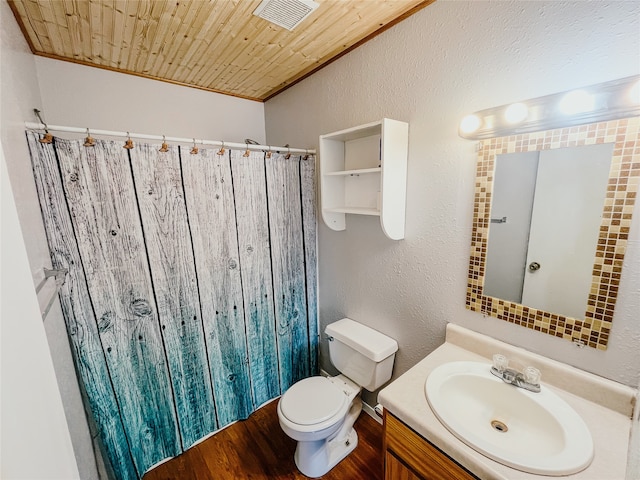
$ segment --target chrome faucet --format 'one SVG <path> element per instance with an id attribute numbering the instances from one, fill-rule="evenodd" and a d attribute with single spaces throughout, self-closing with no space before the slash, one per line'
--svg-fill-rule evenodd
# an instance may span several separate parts
<path id="1" fill-rule="evenodd" d="M 523 372 L 518 372 L 517 370 L 508 367 L 508 359 L 504 356 L 500 354 L 495 354 L 493 357 L 493 364 L 491 368 L 491 373 L 504 381 L 504 382 L 536 393 L 541 391 L 540 382 L 541 373 L 537 368 L 530 366 L 525 368 Z"/>

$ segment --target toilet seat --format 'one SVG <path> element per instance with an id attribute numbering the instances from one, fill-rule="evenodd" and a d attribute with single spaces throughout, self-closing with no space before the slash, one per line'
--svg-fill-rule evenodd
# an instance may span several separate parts
<path id="1" fill-rule="evenodd" d="M 282 396 L 279 407 L 284 417 L 293 424 L 300 426 L 305 430 L 310 427 L 319 428 L 325 428 L 344 417 L 350 405 L 350 400 L 347 394 L 326 377 L 318 376 L 304 379 L 296 383 Z"/>

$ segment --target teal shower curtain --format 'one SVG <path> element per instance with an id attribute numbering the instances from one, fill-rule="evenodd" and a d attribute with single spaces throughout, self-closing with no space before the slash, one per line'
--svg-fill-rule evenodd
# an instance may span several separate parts
<path id="1" fill-rule="evenodd" d="M 196 153 L 176 145 L 161 153 L 160 145 L 140 144 L 126 150 L 120 142 L 96 140 L 94 146 L 84 146 L 81 141 L 55 138 L 52 144 L 40 143 L 38 133 L 26 132 L 53 266 L 69 270 L 60 298 L 75 365 L 87 408 L 98 431 L 103 454 L 114 479 L 137 479 L 158 462 L 181 453 L 203 437 L 236 420 L 243 419 L 298 380 L 317 373 L 317 323 L 315 163 L 314 158 L 226 150 L 201 149 Z"/>

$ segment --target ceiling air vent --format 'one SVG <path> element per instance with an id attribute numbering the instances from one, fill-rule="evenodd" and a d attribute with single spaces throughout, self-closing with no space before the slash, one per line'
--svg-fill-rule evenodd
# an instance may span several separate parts
<path id="1" fill-rule="evenodd" d="M 320 5 L 313 0 L 263 0 L 253 13 L 253 14 L 275 24 L 291 31 Z"/>

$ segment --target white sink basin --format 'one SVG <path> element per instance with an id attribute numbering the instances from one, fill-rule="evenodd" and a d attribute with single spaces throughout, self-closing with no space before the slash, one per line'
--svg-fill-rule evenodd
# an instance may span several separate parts
<path id="1" fill-rule="evenodd" d="M 585 469 L 592 461 L 594 450 L 591 434 L 581 417 L 563 400 L 543 385 L 540 393 L 533 393 L 506 383 L 490 373 L 490 364 L 465 361 L 444 364 L 434 369 L 427 379 L 425 386 L 427 399 L 435 415 L 451 433 L 475 450 L 500 463 L 525 472 L 552 476 L 569 475 Z"/>

